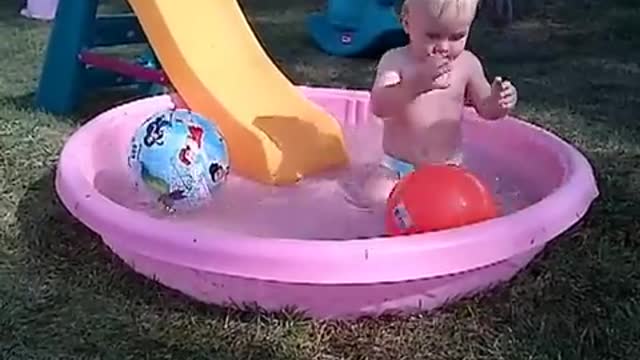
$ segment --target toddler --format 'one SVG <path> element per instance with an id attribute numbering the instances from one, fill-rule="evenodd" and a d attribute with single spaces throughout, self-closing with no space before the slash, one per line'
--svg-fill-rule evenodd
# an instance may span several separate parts
<path id="1" fill-rule="evenodd" d="M 410 40 L 407 46 L 390 50 L 381 57 L 371 92 L 370 106 L 372 113 L 383 122 L 383 134 L 382 145 L 384 153 L 381 163 L 356 169 L 356 181 L 347 187 L 348 199 L 358 206 L 366 208 L 376 203 L 384 203 L 396 182 L 419 166 L 427 164 L 449 164 L 460 165 L 462 161 L 461 138 L 461 119 L 465 98 L 469 99 L 481 117 L 492 120 L 503 118 L 517 103 L 517 91 L 510 82 L 497 77 L 491 83 L 487 80 L 482 65 L 476 56 L 465 48 L 469 33 L 478 5 L 478 0 L 406 0 L 402 8 L 401 19 L 402 25 Z"/>

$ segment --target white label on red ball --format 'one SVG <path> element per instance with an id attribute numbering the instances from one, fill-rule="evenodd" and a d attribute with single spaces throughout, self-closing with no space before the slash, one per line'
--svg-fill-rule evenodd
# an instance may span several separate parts
<path id="1" fill-rule="evenodd" d="M 395 220 L 396 225 L 402 230 L 406 230 L 413 226 L 413 222 L 409 213 L 403 203 L 400 203 L 394 207 L 393 212 L 393 216 Z"/>

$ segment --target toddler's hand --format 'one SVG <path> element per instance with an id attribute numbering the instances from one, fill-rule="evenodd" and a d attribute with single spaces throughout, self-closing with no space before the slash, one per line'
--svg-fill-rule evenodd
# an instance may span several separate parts
<path id="1" fill-rule="evenodd" d="M 450 85 L 450 80 L 451 64 L 450 60 L 438 55 L 434 55 L 427 58 L 424 65 L 425 69 L 424 71 L 431 76 L 430 86 L 430 90 L 448 88 Z"/>
<path id="2" fill-rule="evenodd" d="M 498 109 L 502 111 L 507 112 L 513 109 L 517 102 L 517 91 L 514 85 L 508 80 L 504 80 L 500 77 L 496 77 L 493 82 L 491 86 L 491 96 L 494 106 Z"/>
<path id="3" fill-rule="evenodd" d="M 404 81 L 406 81 L 408 88 L 413 94 L 421 94 L 436 89 L 443 89 L 449 87 L 450 83 L 449 79 L 451 68 L 450 60 L 440 56 L 428 56 L 421 64 L 407 68 L 401 75 Z"/>

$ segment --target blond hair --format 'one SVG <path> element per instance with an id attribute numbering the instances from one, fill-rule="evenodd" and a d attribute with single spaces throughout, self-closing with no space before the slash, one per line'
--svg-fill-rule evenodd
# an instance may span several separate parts
<path id="1" fill-rule="evenodd" d="M 430 14 L 439 19 L 448 16 L 455 15 L 455 17 L 463 15 L 475 15 L 478 5 L 480 0 L 405 0 L 401 9 L 401 16 L 404 20 L 409 12 L 409 8 L 413 5 L 419 5 Z"/>

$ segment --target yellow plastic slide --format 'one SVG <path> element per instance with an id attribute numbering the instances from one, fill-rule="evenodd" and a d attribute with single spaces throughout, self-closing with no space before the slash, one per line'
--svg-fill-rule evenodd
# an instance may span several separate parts
<path id="1" fill-rule="evenodd" d="M 237 173 L 263 183 L 280 185 L 293 183 L 305 176 L 346 165 L 348 160 L 340 126 L 330 115 L 308 100 L 275 65 L 259 43 L 236 0 L 129 0 L 149 40 L 172 84 L 190 108 L 216 123 L 228 142 L 232 169 Z"/>

